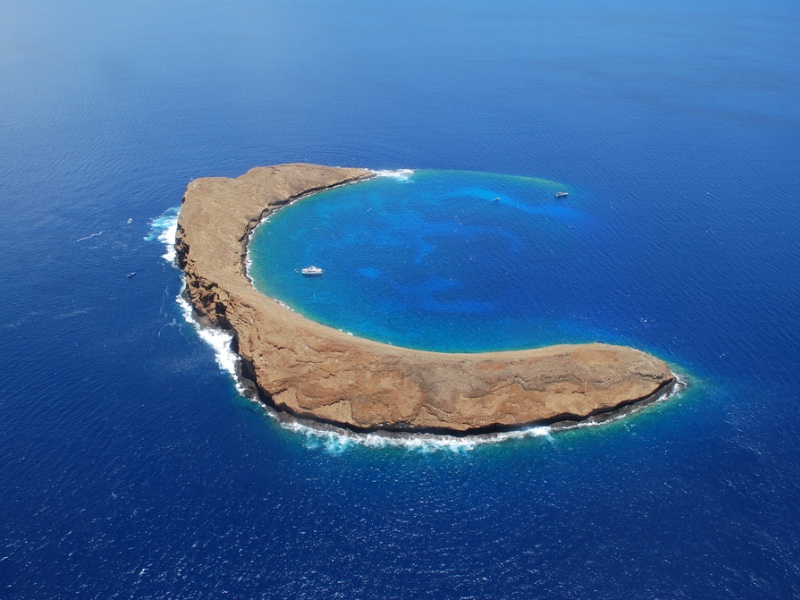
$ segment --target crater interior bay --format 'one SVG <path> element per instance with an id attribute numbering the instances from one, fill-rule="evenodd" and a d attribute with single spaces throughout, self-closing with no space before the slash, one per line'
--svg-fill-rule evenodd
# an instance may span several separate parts
<path id="1" fill-rule="evenodd" d="M 581 302 L 582 281 L 597 270 L 598 262 L 590 260 L 593 246 L 603 242 L 602 222 L 589 213 L 590 202 L 586 195 L 562 183 L 535 178 L 472 172 L 429 170 L 377 178 L 321 192 L 276 212 L 254 232 L 250 245 L 251 275 L 257 288 L 316 321 L 368 338 L 412 348 L 454 352 L 472 352 L 527 348 L 562 342 L 588 342 L 593 336 L 570 322 L 570 311 Z M 312 264 L 325 270 L 322 277 L 303 277 L 298 271 Z M 555 199 L 556 191 L 570 190 L 567 200 Z"/>

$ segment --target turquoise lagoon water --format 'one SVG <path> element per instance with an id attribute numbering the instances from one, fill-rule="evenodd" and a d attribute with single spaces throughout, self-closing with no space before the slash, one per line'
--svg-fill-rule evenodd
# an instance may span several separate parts
<path id="1" fill-rule="evenodd" d="M 318 193 L 277 212 L 255 231 L 250 244 L 251 275 L 257 288 L 315 320 L 363 337 L 419 349 L 472 352 L 526 348 L 558 342 L 591 340 L 593 335 L 568 318 L 580 306 L 599 305 L 591 283 L 611 270 L 596 270 L 597 257 L 610 250 L 604 243 L 602 225 L 591 213 L 591 203 L 585 194 L 573 190 L 569 200 L 556 200 L 553 194 L 570 189 L 566 184 L 534 178 L 454 171 L 419 171 L 380 176 L 371 180 Z M 322 277 L 302 277 L 298 269 L 313 264 L 325 269 Z"/>

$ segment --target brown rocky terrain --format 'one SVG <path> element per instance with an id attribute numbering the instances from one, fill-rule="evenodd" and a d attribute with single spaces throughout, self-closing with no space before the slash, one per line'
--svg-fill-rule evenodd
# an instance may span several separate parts
<path id="1" fill-rule="evenodd" d="M 635 349 L 601 344 L 561 345 L 531 350 L 477 354 L 449 354 L 411 350 L 361 339 L 308 320 L 254 289 L 246 274 L 245 259 L 249 232 L 269 213 L 310 192 L 371 177 L 370 171 L 300 164 L 256 168 L 237 178 L 203 178 L 192 181 L 187 187 L 179 217 L 177 245 L 179 263 L 185 274 L 188 296 L 198 315 L 233 333 L 244 376 L 254 382 L 262 401 L 293 415 L 364 431 L 377 429 L 464 433 L 490 432 L 532 424 L 577 421 L 659 396 L 670 389 L 675 379 L 665 362 Z"/>

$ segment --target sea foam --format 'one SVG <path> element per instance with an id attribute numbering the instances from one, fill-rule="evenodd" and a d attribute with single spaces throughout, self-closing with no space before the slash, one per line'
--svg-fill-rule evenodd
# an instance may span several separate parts
<path id="1" fill-rule="evenodd" d="M 198 334 L 213 350 L 216 362 L 221 370 L 227 373 L 233 378 L 237 390 L 241 395 L 246 395 L 247 388 L 239 376 L 240 370 L 240 358 L 232 349 L 233 336 L 227 331 L 202 324 L 196 319 L 192 306 L 186 298 L 184 292 L 185 286 L 183 286 L 176 299 L 186 322 L 190 324 Z"/>
<path id="2" fill-rule="evenodd" d="M 371 172 L 380 177 L 387 177 L 396 179 L 400 181 L 409 182 L 415 171 L 411 169 L 399 169 L 397 170 L 372 170 Z"/>
<path id="3" fill-rule="evenodd" d="M 176 259 L 176 242 L 178 215 L 181 207 L 171 207 L 159 216 L 150 221 L 150 233 L 143 239 L 146 241 L 153 241 L 158 240 L 165 246 L 166 252 L 162 257 L 169 263 L 174 264 Z"/>
<path id="4" fill-rule="evenodd" d="M 338 454 L 357 447 L 378 449 L 395 448 L 421 453 L 443 452 L 461 453 L 471 451 L 481 446 L 516 439 L 551 436 L 552 431 L 550 427 L 542 426 L 502 433 L 461 437 L 439 434 L 429 434 L 359 433 L 318 428 L 294 421 L 280 423 L 286 429 L 304 436 L 306 447 L 313 449 L 320 449 L 333 454 Z"/>

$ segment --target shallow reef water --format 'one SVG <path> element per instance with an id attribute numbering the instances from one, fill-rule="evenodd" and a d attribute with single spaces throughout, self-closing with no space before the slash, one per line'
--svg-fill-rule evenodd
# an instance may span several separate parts
<path id="1" fill-rule="evenodd" d="M 601 265 L 592 249 L 605 243 L 585 194 L 573 191 L 568 200 L 555 198 L 556 191 L 569 189 L 565 184 L 525 177 L 454 171 L 405 171 L 402 177 L 390 175 L 317 193 L 273 214 L 254 232 L 249 246 L 250 274 L 257 288 L 313 319 L 360 336 L 407 347 L 444 351 L 481 351 L 516 349 L 569 341 L 584 341 L 592 337 L 568 321 L 575 302 L 564 303 L 565 287 L 586 304 L 598 299 L 582 295 L 581 287 L 585 272 L 596 273 Z M 310 264 L 324 269 L 323 276 L 303 277 L 299 271 Z"/>

